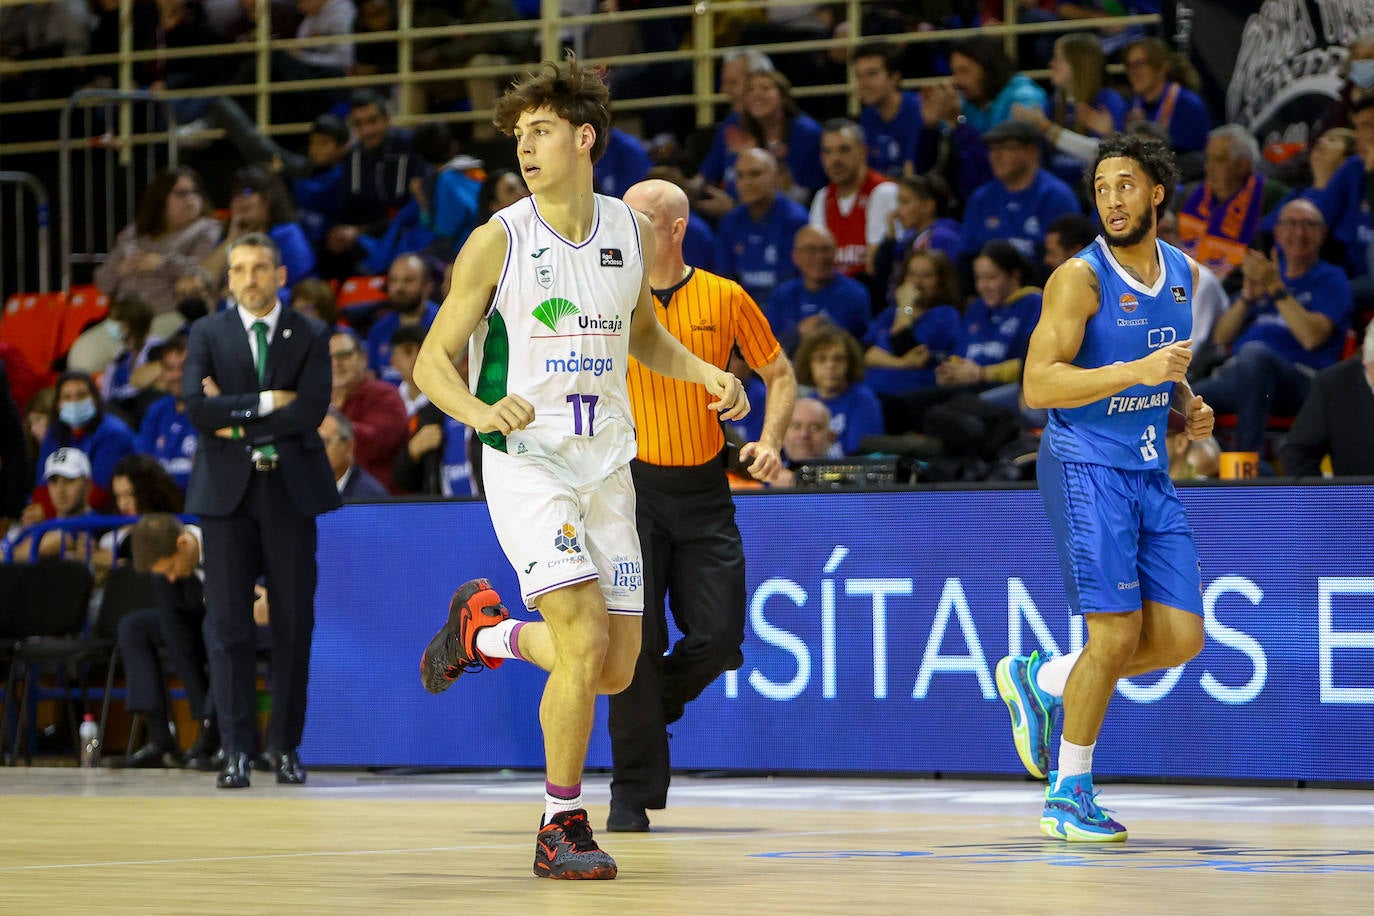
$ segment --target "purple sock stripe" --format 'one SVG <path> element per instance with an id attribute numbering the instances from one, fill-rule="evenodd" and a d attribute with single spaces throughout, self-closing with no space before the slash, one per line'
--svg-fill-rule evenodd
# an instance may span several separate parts
<path id="1" fill-rule="evenodd" d="M 578 797 L 581 793 L 581 783 L 571 786 L 562 786 L 556 785 L 546 780 L 546 793 L 550 796 L 563 801 L 569 801 Z"/>
<path id="2" fill-rule="evenodd" d="M 519 632 L 527 625 L 528 621 L 517 621 L 511 629 L 509 635 L 509 647 L 515 659 L 523 661 L 528 661 L 521 652 L 519 646 Z"/>

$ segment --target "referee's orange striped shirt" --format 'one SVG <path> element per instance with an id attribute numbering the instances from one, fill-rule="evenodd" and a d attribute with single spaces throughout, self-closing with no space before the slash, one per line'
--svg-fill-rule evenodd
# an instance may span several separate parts
<path id="1" fill-rule="evenodd" d="M 760 309 L 738 283 L 697 268 L 673 292 L 666 308 L 655 291 L 654 302 L 660 323 L 695 355 L 720 368 L 725 368 L 734 345 L 738 344 L 746 362 L 755 369 L 777 358 L 782 349 Z M 632 358 L 628 370 L 628 383 L 638 441 L 638 459 L 660 466 L 696 466 L 712 460 L 725 445 L 718 414 L 706 407 L 713 400 L 704 386 L 659 375 Z M 751 410 L 764 410 L 764 404 L 751 405 Z"/>

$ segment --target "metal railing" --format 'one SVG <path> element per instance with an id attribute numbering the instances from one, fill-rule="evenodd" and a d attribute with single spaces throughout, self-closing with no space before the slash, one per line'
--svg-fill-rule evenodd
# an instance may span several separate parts
<path id="1" fill-rule="evenodd" d="M 534 60 L 488 63 L 438 70 L 417 70 L 414 66 L 414 44 L 431 40 L 519 32 L 532 33 L 540 59 L 559 59 L 564 42 L 559 36 L 569 30 L 589 30 L 605 24 L 676 18 L 690 18 L 690 49 L 605 55 L 586 59 L 590 63 L 607 66 L 691 63 L 692 85 L 689 94 L 616 100 L 617 112 L 632 112 L 672 105 L 692 106 L 699 127 L 713 123 L 713 106 L 725 98 L 715 91 L 715 62 L 733 48 L 714 46 L 717 16 L 812 4 L 806 0 L 703 0 L 683 5 L 606 14 L 561 15 L 558 0 L 543 0 L 539 19 L 415 28 L 413 0 L 398 0 L 396 30 L 274 40 L 270 36 L 270 0 L 257 0 L 257 25 L 253 40 L 193 47 L 140 50 L 133 49 L 132 0 L 120 0 L 121 46 L 118 53 L 20 61 L 0 61 L 0 77 L 75 67 L 117 66 L 117 90 L 136 92 L 133 69 L 139 63 L 254 55 L 254 81 L 234 87 L 236 92 L 253 97 L 253 118 L 265 135 L 299 135 L 308 131 L 309 123 L 272 123 L 272 99 L 282 93 L 377 86 L 398 88 L 396 122 L 404 126 L 428 121 L 489 122 L 491 110 L 433 113 L 415 111 L 416 90 L 432 84 L 461 80 L 504 79 L 527 69 Z M 863 33 L 863 0 L 846 0 L 843 5 L 845 30 L 837 37 L 771 43 L 757 46 L 770 54 L 842 50 L 847 53 L 874 37 L 901 46 L 955 41 L 977 35 L 1002 37 L 1014 57 L 1017 36 L 1157 24 L 1157 15 L 1109 17 L 1017 25 L 1017 0 L 1007 0 L 1004 25 L 868 36 Z M 303 80 L 271 80 L 271 52 L 321 48 L 341 44 L 396 43 L 398 54 L 397 73 Z M 59 140 L 48 138 L 12 138 L 0 129 L 0 155 L 59 151 Z M 797 98 L 845 95 L 851 114 L 859 111 L 855 84 L 847 82 L 796 88 Z M 0 125 L 5 115 L 64 110 L 68 101 L 56 99 L 0 103 Z M 160 97 L 172 101 L 223 96 L 225 86 L 163 91 Z M 124 145 L 137 136 L 128 114 L 121 114 L 117 138 Z M 904 80 L 904 88 L 916 88 L 938 81 L 938 77 Z M 0 0 L 0 6 L 17 5 L 25 0 Z"/>
<path id="2" fill-rule="evenodd" d="M 141 193 L 160 169 L 178 165 L 176 114 L 167 99 L 159 92 L 94 89 L 77 91 L 66 103 L 59 122 L 59 159 L 60 259 L 62 290 L 71 290 L 75 265 L 93 266 L 103 261 L 123 223 L 121 215 L 136 212 Z M 80 211 L 81 239 L 75 238 L 74 215 Z M 80 113 L 79 131 L 74 132 L 73 117 Z M 144 129 L 134 130 L 141 114 Z"/>
<path id="3" fill-rule="evenodd" d="M 0 164 L 7 155 L 59 153 L 61 280 L 64 290 L 71 286 L 74 268 L 99 264 L 124 221 L 137 209 L 137 195 L 159 166 L 177 163 L 175 102 L 225 95 L 225 86 L 154 92 L 140 89 L 134 82 L 134 64 L 201 58 L 220 60 L 253 55 L 253 81 L 232 87 L 236 95 L 252 97 L 252 120 L 264 136 L 299 136 L 309 131 L 309 123 L 273 123 L 273 100 L 289 92 L 380 87 L 396 90 L 395 122 L 405 127 L 426 122 L 490 123 L 491 110 L 427 113 L 416 109 L 425 87 L 457 80 L 505 80 L 530 68 L 535 59 L 430 70 L 415 69 L 416 42 L 515 32 L 532 34 L 539 59 L 559 59 L 565 44 L 580 44 L 577 36 L 608 24 L 635 24 L 658 19 L 690 19 L 689 47 L 677 50 L 590 56 L 584 62 L 605 66 L 691 64 L 691 90 L 685 94 L 615 99 L 616 113 L 632 113 L 671 106 L 690 107 L 698 127 L 712 125 L 717 104 L 727 98 L 715 90 L 717 62 L 735 46 L 715 46 L 717 18 L 810 4 L 809 0 L 703 0 L 676 6 L 604 14 L 563 15 L 558 0 L 543 0 L 538 19 L 414 28 L 414 0 L 397 1 L 397 27 L 393 31 L 272 40 L 270 33 L 270 0 L 258 0 L 254 40 L 194 47 L 134 50 L 133 0 L 120 0 L 121 34 L 118 53 L 20 61 L 0 60 L 0 78 L 72 68 L 115 66 L 117 89 L 82 90 L 67 98 L 0 103 Z M 1016 25 L 1017 0 L 1005 0 L 1004 25 L 869 36 L 863 32 L 863 0 L 844 0 L 844 28 L 830 37 L 755 45 L 770 55 L 843 51 L 846 59 L 858 45 L 875 38 L 901 47 L 951 42 L 975 36 L 1000 36 L 1014 57 L 1018 36 L 1159 24 L 1160 16 L 1125 16 Z M 395 43 L 398 72 L 308 80 L 272 80 L 272 53 L 342 44 Z M 794 87 L 797 99 L 842 97 L 852 116 L 860 110 L 856 84 L 847 76 L 844 82 Z M 55 112 L 61 125 L 57 136 L 18 136 L 6 124 L 7 117 Z M 918 89 L 945 77 L 904 79 L 903 88 Z M 73 213 L 79 213 L 82 239 L 74 238 Z M 0 0 L 0 7 L 22 5 L 30 0 Z M 48 258 L 49 246 L 39 240 L 39 257 Z M 1035 78 L 1045 71 L 1026 71 Z"/>
<path id="4" fill-rule="evenodd" d="M 0 171 L 0 252 L 12 252 L 13 259 L 0 258 L 0 299 L 14 292 L 49 292 L 51 284 L 50 206 L 47 193 L 41 182 L 33 174 L 11 171 Z M 14 264 L 13 276 L 7 271 L 6 262 Z M 26 198 L 32 199 L 26 206 Z M 31 267 L 37 274 L 30 273 Z"/>

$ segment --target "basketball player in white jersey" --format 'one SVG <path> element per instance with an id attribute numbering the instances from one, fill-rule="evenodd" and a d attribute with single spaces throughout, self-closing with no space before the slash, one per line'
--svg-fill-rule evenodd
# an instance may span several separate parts
<path id="1" fill-rule="evenodd" d="M 546 755 L 546 807 L 536 844 L 534 874 L 554 878 L 614 878 L 616 862 L 595 843 L 581 799 L 581 780 L 597 694 L 615 694 L 630 684 L 640 647 L 643 578 L 629 463 L 637 451 L 625 376 L 629 354 L 658 372 L 704 385 L 714 398 L 710 406 L 728 420 L 746 416 L 750 405 L 737 378 L 689 353 L 657 320 L 647 279 L 655 245 L 651 226 L 621 201 L 593 193 L 592 168 L 609 140 L 608 92 L 599 74 L 569 58 L 518 80 L 496 104 L 495 126 L 515 138 L 521 172 L 532 195 L 504 209 L 472 233 L 455 260 L 452 287 L 416 361 L 414 380 L 438 407 L 478 432 L 484 444 L 483 475 L 493 528 L 520 581 L 523 602 L 540 613 L 543 622 L 516 621 L 484 578 L 465 583 L 453 598 L 448 620 L 422 656 L 422 679 L 432 693 L 446 689 L 462 672 L 498 667 L 506 657 L 528 661 L 550 672 L 539 710 Z M 454 366 L 468 347 L 469 379 L 465 381 Z"/>

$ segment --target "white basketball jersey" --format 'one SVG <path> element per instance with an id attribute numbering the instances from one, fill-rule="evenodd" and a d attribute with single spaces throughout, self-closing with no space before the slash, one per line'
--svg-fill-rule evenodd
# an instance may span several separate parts
<path id="1" fill-rule="evenodd" d="M 592 230 L 587 240 L 577 245 L 561 237 L 540 217 L 534 197 L 525 198 L 494 214 L 508 235 L 506 261 L 490 309 L 471 339 L 470 390 L 488 405 L 509 394 L 519 395 L 534 407 L 535 419 L 528 427 L 505 436 L 494 432 L 481 435 L 483 442 L 508 454 L 548 458 L 578 481 L 589 482 L 628 462 L 637 452 L 626 379 L 631 316 L 645 275 L 638 227 L 631 209 L 620 200 L 594 194 L 595 211 Z"/>

